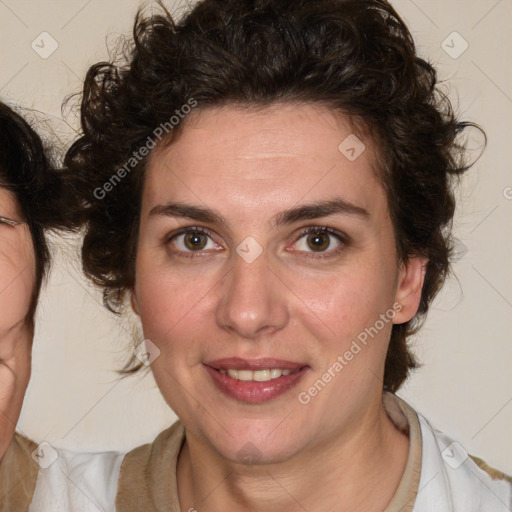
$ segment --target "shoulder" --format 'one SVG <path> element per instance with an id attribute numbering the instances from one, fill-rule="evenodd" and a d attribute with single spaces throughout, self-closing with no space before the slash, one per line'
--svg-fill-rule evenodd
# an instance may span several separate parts
<path id="1" fill-rule="evenodd" d="M 37 444 L 28 438 L 17 432 L 15 432 L 10 444 L 0 464 L 0 512 L 26 511 L 32 499 L 38 476 L 39 466 L 33 456 L 33 452 L 37 449 Z"/>
<path id="2" fill-rule="evenodd" d="M 70 510 L 79 510 L 84 512 L 102 510 L 106 512 L 115 510 L 114 504 L 118 478 L 121 464 L 126 453 L 113 451 L 105 452 L 79 452 L 53 447 L 48 443 L 42 442 L 37 448 L 39 470 L 32 500 L 28 512 L 35 512 L 51 510 L 53 512 L 66 512 Z"/>
<path id="3" fill-rule="evenodd" d="M 0 512 L 67 512 L 77 510 L 84 512 L 138 510 L 148 510 L 152 508 L 138 507 L 141 497 L 146 499 L 168 499 L 167 490 L 175 491 L 175 476 L 176 460 L 184 438 L 184 427 L 178 421 L 169 428 L 160 433 L 153 442 L 135 448 L 127 452 L 108 451 L 104 452 L 80 452 L 55 447 L 45 441 L 39 444 L 16 432 L 0 466 Z M 162 475 L 167 475 L 171 478 L 162 479 Z"/>
<path id="4" fill-rule="evenodd" d="M 503 473 L 490 467 L 482 460 L 469 454 L 462 445 L 441 431 L 433 427 L 425 417 L 417 413 L 421 428 L 422 440 L 422 455 L 421 476 L 414 508 L 414 512 L 421 512 L 443 510 L 448 510 L 456 512 L 509 511 L 512 504 L 512 478 Z"/>

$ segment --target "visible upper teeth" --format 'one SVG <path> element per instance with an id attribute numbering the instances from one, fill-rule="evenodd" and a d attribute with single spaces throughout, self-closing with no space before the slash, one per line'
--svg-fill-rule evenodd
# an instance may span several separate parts
<path id="1" fill-rule="evenodd" d="M 220 369 L 220 372 L 225 375 L 226 374 L 235 379 L 243 381 L 255 381 L 260 382 L 267 381 L 278 378 L 283 375 L 285 376 L 290 374 L 292 370 L 284 369 L 266 369 L 254 371 L 248 370 Z"/>

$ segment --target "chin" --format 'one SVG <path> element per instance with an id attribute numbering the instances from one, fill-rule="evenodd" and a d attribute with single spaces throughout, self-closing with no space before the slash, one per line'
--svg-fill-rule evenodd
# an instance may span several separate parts
<path id="1" fill-rule="evenodd" d="M 287 430 L 276 428 L 279 422 L 260 421 L 253 419 L 239 421 L 235 424 L 209 425 L 203 430 L 202 437 L 224 458 L 233 463 L 262 465 L 283 462 L 290 458 L 300 450 L 301 440 L 304 434 L 298 431 L 292 432 L 288 427 Z"/>

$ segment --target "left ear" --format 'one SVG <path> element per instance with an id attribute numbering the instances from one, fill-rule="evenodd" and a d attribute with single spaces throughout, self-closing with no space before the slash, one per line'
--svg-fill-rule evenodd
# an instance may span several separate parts
<path id="1" fill-rule="evenodd" d="M 401 307 L 396 309 L 396 313 L 392 323 L 399 324 L 404 323 L 412 319 L 417 312 L 420 302 L 428 258 L 420 256 L 412 256 L 404 263 L 402 263 L 399 269 L 397 286 L 395 298 L 395 303 L 399 303 Z"/>

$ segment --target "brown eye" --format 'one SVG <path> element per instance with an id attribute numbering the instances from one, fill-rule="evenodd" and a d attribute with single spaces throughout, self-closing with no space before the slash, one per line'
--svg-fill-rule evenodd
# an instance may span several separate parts
<path id="1" fill-rule="evenodd" d="M 316 250 L 323 251 L 328 248 L 330 244 L 330 240 L 328 235 L 324 233 L 313 233 L 308 235 L 307 240 L 309 247 L 316 251 Z"/>
<path id="2" fill-rule="evenodd" d="M 208 237 L 205 234 L 197 232 L 191 232 L 184 235 L 184 243 L 187 248 L 193 251 L 202 249 L 206 246 Z"/>
<path id="3" fill-rule="evenodd" d="M 317 227 L 314 226 L 304 229 L 294 245 L 295 249 L 302 253 L 304 257 L 324 258 L 333 257 L 342 252 L 350 239 L 341 232 L 327 227 Z"/>
<path id="4" fill-rule="evenodd" d="M 179 255 L 190 255 L 193 253 L 201 254 L 203 253 L 207 254 L 211 249 L 218 250 L 219 246 L 212 239 L 211 233 L 203 228 L 195 227 L 191 227 L 189 228 L 184 228 L 174 233 L 167 238 L 165 243 L 172 247 L 170 247 L 173 253 Z"/>

